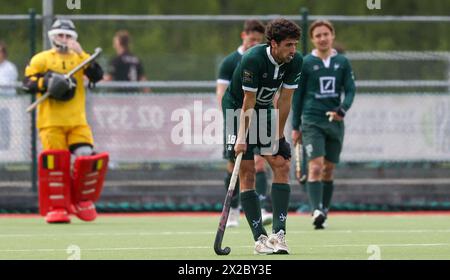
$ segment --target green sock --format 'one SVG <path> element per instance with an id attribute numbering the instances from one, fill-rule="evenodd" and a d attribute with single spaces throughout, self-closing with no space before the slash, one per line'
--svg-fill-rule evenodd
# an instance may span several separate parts
<path id="1" fill-rule="evenodd" d="M 327 211 L 330 209 L 331 203 L 334 187 L 333 181 L 322 181 L 323 187 L 323 208 Z"/>
<path id="2" fill-rule="evenodd" d="M 251 190 L 249 191 L 245 191 L 240 194 L 241 204 L 248 222 L 253 234 L 254 239 L 256 242 L 258 238 L 261 234 L 268 235 L 264 228 L 262 224 L 261 211 L 259 200 L 255 190 Z"/>
<path id="3" fill-rule="evenodd" d="M 266 172 L 264 171 L 260 172 L 257 172 L 256 175 L 256 192 L 258 195 L 260 200 L 261 206 L 261 207 L 265 209 L 266 207 L 267 186 L 267 179 Z"/>
<path id="4" fill-rule="evenodd" d="M 286 232 L 286 225 L 287 213 L 289 204 L 290 192 L 290 188 L 289 184 L 273 183 L 272 186 L 272 196 L 273 218 L 273 233 L 277 233 L 280 229 Z"/>
<path id="5" fill-rule="evenodd" d="M 311 207 L 312 212 L 313 211 L 317 209 L 321 209 L 322 207 L 323 190 L 323 186 L 321 181 L 309 182 L 308 180 L 307 185 L 307 189 Z"/>
<path id="6" fill-rule="evenodd" d="M 231 201 L 231 208 L 238 208 L 239 206 L 239 179 L 238 177 L 236 184 Z M 229 184 L 231 179 L 232 173 L 227 173 L 227 174 L 224 181 L 225 185 L 224 185 L 226 190 L 228 190 Z"/>

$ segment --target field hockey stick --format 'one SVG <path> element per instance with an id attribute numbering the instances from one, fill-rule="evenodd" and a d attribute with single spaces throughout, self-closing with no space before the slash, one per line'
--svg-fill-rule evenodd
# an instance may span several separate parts
<path id="1" fill-rule="evenodd" d="M 214 250 L 217 255 L 228 255 L 231 251 L 230 247 L 226 247 L 222 249 L 222 243 L 229 214 L 231 203 L 232 198 L 236 183 L 238 178 L 240 166 L 243 154 L 241 151 L 238 155 L 235 161 L 234 167 L 228 188 L 224 203 L 216 236 L 214 244 Z"/>

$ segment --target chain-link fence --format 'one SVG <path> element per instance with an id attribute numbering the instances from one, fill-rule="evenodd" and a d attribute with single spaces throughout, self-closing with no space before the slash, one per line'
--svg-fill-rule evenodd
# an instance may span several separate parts
<path id="1" fill-rule="evenodd" d="M 30 118 L 29 114 L 25 113 L 25 109 L 29 104 L 29 98 L 22 96 L 0 96 L 0 136 L 1 134 L 0 143 L 0 161 L 4 164 L 14 162 L 31 162 L 31 146 L 30 148 L 31 139 L 30 130 L 31 132 Z"/>

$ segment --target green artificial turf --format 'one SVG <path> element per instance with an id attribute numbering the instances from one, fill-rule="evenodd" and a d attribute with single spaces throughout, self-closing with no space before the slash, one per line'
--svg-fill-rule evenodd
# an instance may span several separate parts
<path id="1" fill-rule="evenodd" d="M 319 231 L 314 230 L 309 215 L 288 215 L 287 241 L 291 251 L 290 255 L 257 256 L 253 254 L 254 242 L 244 216 L 241 216 L 239 227 L 226 230 L 222 247 L 229 246 L 232 250 L 229 256 L 218 256 L 214 254 L 213 245 L 220 215 L 194 215 L 183 214 L 179 216 L 174 215 L 122 216 L 100 215 L 95 222 L 88 223 L 80 221 L 74 217 L 71 224 L 46 224 L 42 217 L 0 217 L 0 259 L 47 259 L 64 260 L 72 258 L 86 260 L 90 259 L 163 260 L 255 260 L 305 259 L 322 260 L 338 259 L 343 260 L 366 260 L 370 258 L 389 259 L 450 259 L 450 215 L 330 215 L 327 229 Z M 269 233 L 272 228 L 266 227 Z"/>

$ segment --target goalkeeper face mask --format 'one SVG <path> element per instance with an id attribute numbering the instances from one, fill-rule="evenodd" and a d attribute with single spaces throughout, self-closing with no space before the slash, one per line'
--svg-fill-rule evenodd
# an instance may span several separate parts
<path id="1" fill-rule="evenodd" d="M 71 20 L 56 20 L 53 24 L 49 32 L 48 33 L 49 39 L 53 48 L 54 48 L 60 52 L 68 52 L 68 47 L 67 42 L 72 39 L 75 40 L 77 39 L 77 34 L 75 30 L 75 26 Z"/>

